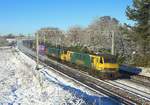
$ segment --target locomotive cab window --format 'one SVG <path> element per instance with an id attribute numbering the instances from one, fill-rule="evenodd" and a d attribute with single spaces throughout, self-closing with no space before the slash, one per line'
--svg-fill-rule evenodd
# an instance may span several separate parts
<path id="1" fill-rule="evenodd" d="M 114 58 L 106 58 L 103 60 L 107 63 L 116 63 L 116 59 Z"/>
<path id="2" fill-rule="evenodd" d="M 103 64 L 103 59 L 104 58 L 100 57 L 100 63 Z"/>
<path id="3" fill-rule="evenodd" d="M 91 62 L 94 63 L 94 57 L 91 57 Z"/>

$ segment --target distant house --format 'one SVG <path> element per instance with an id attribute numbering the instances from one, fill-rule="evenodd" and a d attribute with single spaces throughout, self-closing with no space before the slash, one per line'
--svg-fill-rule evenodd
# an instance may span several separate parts
<path id="1" fill-rule="evenodd" d="M 10 43 L 16 42 L 16 39 L 14 38 L 6 38 L 6 40 Z"/>

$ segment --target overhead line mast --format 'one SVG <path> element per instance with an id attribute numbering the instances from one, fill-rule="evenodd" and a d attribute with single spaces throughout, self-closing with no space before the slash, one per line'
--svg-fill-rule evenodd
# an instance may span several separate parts
<path id="1" fill-rule="evenodd" d="M 114 55 L 115 55 L 115 37 L 114 39 L 115 35 L 114 37 L 114 31 L 112 31 L 112 41 L 111 54 Z"/>
<path id="2" fill-rule="evenodd" d="M 38 33 L 35 33 L 36 39 L 36 69 L 39 70 L 39 38 Z"/>

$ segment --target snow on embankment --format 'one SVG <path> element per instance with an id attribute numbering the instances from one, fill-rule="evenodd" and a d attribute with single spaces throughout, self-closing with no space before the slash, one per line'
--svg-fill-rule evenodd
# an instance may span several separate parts
<path id="1" fill-rule="evenodd" d="M 150 77 L 150 68 L 140 67 L 142 70 L 143 71 L 139 74 L 142 75 Z"/>
<path id="2" fill-rule="evenodd" d="M 31 59 L 19 51 L 17 51 L 13 49 L 7 49 L 5 50 L 1 50 L 0 53 L 0 105 L 16 105 L 20 104 L 27 105 L 66 105 L 66 104 L 73 105 L 86 105 L 86 104 L 90 105 L 92 104 L 97 105 L 101 104 L 105 105 L 118 104 L 115 102 L 110 100 L 109 97 L 99 96 L 97 96 L 92 93 L 85 88 L 77 85 L 71 82 L 70 80 L 64 79 L 58 75 L 51 71 L 45 68 L 40 69 L 42 70 L 36 71 L 35 69 L 36 63 Z"/>

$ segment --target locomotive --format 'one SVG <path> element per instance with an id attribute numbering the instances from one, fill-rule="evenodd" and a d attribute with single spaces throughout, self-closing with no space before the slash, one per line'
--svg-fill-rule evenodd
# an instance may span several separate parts
<path id="1" fill-rule="evenodd" d="M 80 67 L 85 68 L 84 71 L 85 71 L 92 75 L 97 76 L 102 79 L 113 79 L 119 77 L 119 73 L 118 68 L 119 70 L 119 64 L 117 64 L 116 57 L 114 55 L 108 54 L 91 54 L 79 52 L 76 52 L 65 49 L 58 48 L 52 47 L 48 47 L 46 51 L 47 55 L 54 58 L 58 59 L 64 62 L 69 62 L 70 64 L 74 64 L 79 66 Z"/>

